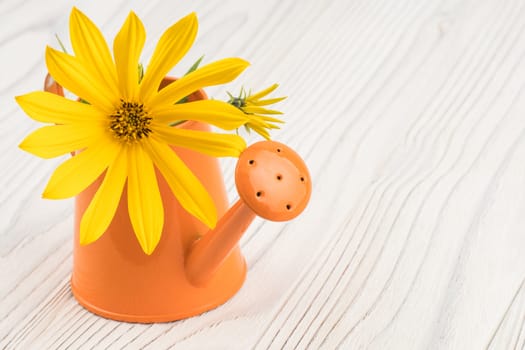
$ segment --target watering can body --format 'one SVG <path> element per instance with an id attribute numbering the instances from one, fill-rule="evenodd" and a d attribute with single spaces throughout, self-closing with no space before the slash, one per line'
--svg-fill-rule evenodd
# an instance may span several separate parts
<path id="1" fill-rule="evenodd" d="M 246 265 L 237 244 L 234 244 L 206 282 L 197 285 L 188 278 L 185 267 L 186 258 L 194 245 L 209 229 L 185 211 L 178 202 L 160 173 L 156 173 L 163 202 L 165 220 L 161 239 L 152 255 L 144 254 L 133 232 L 127 209 L 126 191 L 123 192 L 115 217 L 105 234 L 95 242 L 85 246 L 79 244 L 79 226 L 80 220 L 101 182 L 101 177 L 76 198 L 74 260 L 71 282 L 72 291 L 79 303 L 92 312 L 111 319 L 133 322 L 163 322 L 176 320 L 196 315 L 220 305 L 233 296 L 242 285 L 246 275 Z M 229 206 L 223 180 L 217 159 L 187 149 L 173 149 L 177 154 L 201 181 L 211 195 L 215 203 L 219 217 L 223 216 Z M 203 123 L 187 122 L 182 127 L 195 130 L 208 131 L 209 127 Z"/>

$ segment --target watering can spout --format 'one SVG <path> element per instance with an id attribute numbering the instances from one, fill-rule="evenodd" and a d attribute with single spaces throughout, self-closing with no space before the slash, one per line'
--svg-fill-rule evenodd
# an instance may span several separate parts
<path id="1" fill-rule="evenodd" d="M 215 229 L 211 230 L 200 239 L 194 243 L 186 261 L 186 273 L 189 280 L 196 286 L 204 286 L 212 276 L 233 249 L 237 246 L 238 242 L 255 217 L 254 213 L 240 202 L 236 202 L 219 221 Z"/>
<path id="2" fill-rule="evenodd" d="M 219 221 L 215 227 L 194 243 L 186 259 L 186 274 L 189 280 L 196 286 L 204 286 L 213 277 L 214 273 L 237 245 L 240 239 L 256 215 L 272 221 L 287 221 L 292 219 L 302 212 L 308 203 L 311 192 L 311 182 L 308 170 L 304 162 L 298 154 L 286 145 L 273 141 L 261 141 L 250 146 L 240 155 L 235 172 L 235 181 L 240 198 L 226 213 Z"/>

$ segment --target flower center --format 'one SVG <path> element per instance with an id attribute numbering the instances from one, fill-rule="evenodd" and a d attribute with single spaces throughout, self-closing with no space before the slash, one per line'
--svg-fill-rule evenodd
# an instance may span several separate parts
<path id="1" fill-rule="evenodd" d="M 145 110 L 143 103 L 128 102 L 121 99 L 121 103 L 119 107 L 115 112 L 116 113 L 110 115 L 111 122 L 110 123 L 110 128 L 114 133 L 118 139 L 128 142 L 134 142 L 148 136 L 151 131 L 149 127 L 152 119 Z"/>

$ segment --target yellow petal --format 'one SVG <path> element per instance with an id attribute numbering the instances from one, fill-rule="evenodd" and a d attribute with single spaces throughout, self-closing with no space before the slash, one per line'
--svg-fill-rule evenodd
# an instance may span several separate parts
<path id="1" fill-rule="evenodd" d="M 143 150 L 141 145 L 133 145 L 128 148 L 128 210 L 133 228 L 136 236 L 144 252 L 149 255 L 153 252 L 160 239 L 164 222 L 164 213 L 161 196 L 158 186 L 153 164 L 147 153 Z"/>
<path id="2" fill-rule="evenodd" d="M 264 97 L 272 92 L 276 89 L 278 88 L 279 84 L 274 84 L 269 87 L 255 94 L 249 96 L 249 99 L 254 100 L 256 100 Z"/>
<path id="3" fill-rule="evenodd" d="M 279 102 L 287 98 L 288 97 L 281 97 L 268 99 L 262 100 L 255 100 L 250 97 L 250 98 L 247 99 L 247 103 L 259 106 L 264 106 L 274 104 Z"/>
<path id="4" fill-rule="evenodd" d="M 183 18 L 165 31 L 161 37 L 157 45 L 140 86 L 140 92 L 142 100 L 147 105 L 153 105 L 148 101 L 158 90 L 161 81 L 166 75 L 179 61 L 187 52 L 192 45 L 195 39 L 198 27 L 198 22 L 195 13 L 192 13 Z"/>
<path id="5" fill-rule="evenodd" d="M 90 105 L 67 99 L 52 93 L 42 91 L 39 91 L 16 97 L 16 101 L 27 114 L 33 119 L 41 122 L 61 124 L 69 124 L 81 122 L 97 122 L 104 121 L 108 118 L 104 113 Z"/>
<path id="6" fill-rule="evenodd" d="M 118 91 L 110 88 L 106 84 L 99 81 L 95 76 L 91 69 L 82 64 L 79 60 L 74 57 L 48 47 L 46 49 L 46 64 L 50 74 L 58 83 L 79 97 L 87 101 L 95 107 L 100 109 L 108 114 L 114 112 L 114 107 L 119 101 Z"/>
<path id="7" fill-rule="evenodd" d="M 101 32 L 89 18 L 76 8 L 74 6 L 70 15 L 70 32 L 72 47 L 77 58 L 83 62 L 84 66 L 91 67 L 99 82 L 108 85 L 111 90 L 117 91 L 117 84 L 115 68 L 108 46 Z"/>
<path id="8" fill-rule="evenodd" d="M 259 126 L 260 125 L 255 125 L 251 123 L 247 123 L 246 125 L 249 131 L 250 129 L 256 132 L 261 136 L 267 140 L 270 140 L 270 135 L 267 130 L 267 129 L 264 128 Z"/>
<path id="9" fill-rule="evenodd" d="M 260 114 L 275 114 L 273 115 L 283 114 L 282 112 L 274 110 L 271 110 L 264 108 L 256 106 L 245 106 L 247 107 L 243 107 L 243 111 L 247 113 Z"/>
<path id="10" fill-rule="evenodd" d="M 284 121 L 283 120 L 268 116 L 264 115 L 251 114 L 247 116 L 249 116 L 251 120 L 252 119 L 255 117 L 259 119 L 267 125 L 267 127 L 270 127 L 272 125 L 269 123 L 284 123 Z"/>
<path id="11" fill-rule="evenodd" d="M 229 134 L 222 134 L 192 130 L 188 130 L 172 127 L 152 125 L 152 129 L 155 136 L 161 139 L 169 145 L 187 148 L 197 151 L 201 153 L 216 157 L 238 157 L 241 152 L 246 148 L 246 144 L 243 138 L 237 135 Z"/>
<path id="12" fill-rule="evenodd" d="M 194 92 L 204 87 L 227 83 L 235 79 L 249 64 L 248 62 L 239 58 L 226 58 L 204 66 L 175 81 L 164 88 L 155 96 L 149 105 L 154 106 L 162 104 L 171 104 L 175 103 Z"/>
<path id="13" fill-rule="evenodd" d="M 179 120 L 189 120 L 205 122 L 226 130 L 232 130 L 237 128 L 246 123 L 250 119 L 241 110 L 225 102 L 214 100 L 203 100 L 199 101 L 172 105 L 163 105 L 155 109 L 152 113 L 156 122 L 164 124 Z"/>
<path id="14" fill-rule="evenodd" d="M 126 149 L 123 147 L 107 170 L 103 181 L 82 217 L 80 224 L 80 244 L 85 245 L 96 241 L 108 228 L 113 218 L 120 201 L 123 189 L 127 176 L 127 162 Z"/>
<path id="15" fill-rule="evenodd" d="M 279 128 L 273 124 L 271 124 L 271 121 L 266 120 L 269 119 L 275 119 L 273 118 L 267 118 L 266 116 L 262 116 L 254 114 L 249 114 L 251 115 L 248 115 L 250 120 L 247 124 L 251 126 L 257 126 L 260 128 L 268 129 Z"/>
<path id="16" fill-rule="evenodd" d="M 183 208 L 198 219 L 211 228 L 215 227 L 217 220 L 217 214 L 215 205 L 210 195 L 198 179 L 175 153 L 169 146 L 150 137 L 145 143 L 146 149 L 171 188 L 171 190 Z"/>
<path id="17" fill-rule="evenodd" d="M 259 129 L 271 130 L 272 129 L 280 129 L 280 127 L 273 123 L 283 123 L 283 122 L 279 120 L 275 121 L 266 119 L 275 119 L 264 116 L 254 115 L 248 115 L 251 117 L 249 122 L 246 125 L 250 128 L 256 131 Z"/>
<path id="18" fill-rule="evenodd" d="M 145 30 L 143 24 L 134 12 L 130 12 L 123 26 L 115 38 L 113 47 L 119 82 L 120 91 L 124 98 L 129 101 L 135 101 L 138 97 L 138 65 L 141 52 L 143 48 L 146 36 Z"/>
<path id="19" fill-rule="evenodd" d="M 62 125 L 46 126 L 38 129 L 26 137 L 19 146 L 21 149 L 43 158 L 51 158 L 55 157 L 78 150 L 84 149 L 94 142 L 103 131 L 102 127 L 97 128 L 89 125 L 75 124 L 73 125 Z"/>
<path id="20" fill-rule="evenodd" d="M 43 198 L 56 199 L 61 199 L 75 196 L 95 181 L 98 177 L 116 157 L 121 147 L 119 143 L 112 140 L 106 140 L 100 139 L 90 147 L 61 164 L 52 175 L 43 194 Z"/>

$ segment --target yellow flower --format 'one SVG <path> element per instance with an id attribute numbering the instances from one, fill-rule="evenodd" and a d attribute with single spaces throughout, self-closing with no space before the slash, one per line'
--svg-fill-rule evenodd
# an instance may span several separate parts
<path id="1" fill-rule="evenodd" d="M 111 222 L 126 184 L 127 188 L 129 217 L 138 241 L 146 254 L 151 254 L 159 241 L 164 223 L 163 208 L 154 168 L 159 170 L 182 206 L 209 227 L 214 227 L 217 220 L 216 210 L 210 195 L 195 176 L 172 150 L 169 145 L 180 146 L 214 156 L 238 156 L 246 146 L 243 139 L 236 135 L 211 133 L 168 127 L 171 122 L 182 120 L 194 120 L 208 123 L 227 130 L 233 130 L 246 123 L 247 119 L 243 113 L 225 102 L 207 100 L 181 104 L 174 103 L 200 88 L 229 82 L 237 77 L 249 64 L 240 58 L 223 59 L 200 68 L 158 91 L 159 84 L 169 71 L 187 52 L 195 39 L 198 23 L 194 13 L 185 17 L 165 31 L 155 49 L 150 62 L 140 83 L 137 71 L 140 56 L 145 40 L 145 30 L 139 18 L 131 12 L 113 42 L 113 58 L 100 30 L 82 13 L 74 7 L 70 17 L 70 33 L 74 56 L 46 47 L 46 63 L 51 76 L 61 85 L 90 104 L 79 103 L 47 92 L 35 92 L 15 98 L 23 110 L 36 121 L 58 125 L 47 125 L 30 134 L 20 145 L 22 149 L 45 158 L 60 156 L 76 150 L 83 150 L 60 165 L 52 175 L 43 194 L 44 198 L 58 199 L 76 196 L 105 172 L 103 181 L 82 218 L 80 225 L 80 244 L 87 244 L 96 240 L 103 234 Z"/>
<path id="2" fill-rule="evenodd" d="M 265 138 L 269 140 L 269 129 L 279 129 L 279 126 L 274 123 L 284 123 L 284 121 L 268 116 L 273 115 L 282 114 L 282 112 L 265 108 L 264 107 L 284 100 L 287 97 L 281 97 L 262 100 L 279 86 L 278 84 L 273 84 L 273 85 L 257 93 L 253 94 L 249 93 L 246 97 L 246 92 L 242 88 L 238 97 L 235 97 L 228 93 L 230 98 L 229 103 L 243 111 L 248 116 L 249 120 L 245 125 L 245 127 L 248 131 L 253 130 Z"/>

